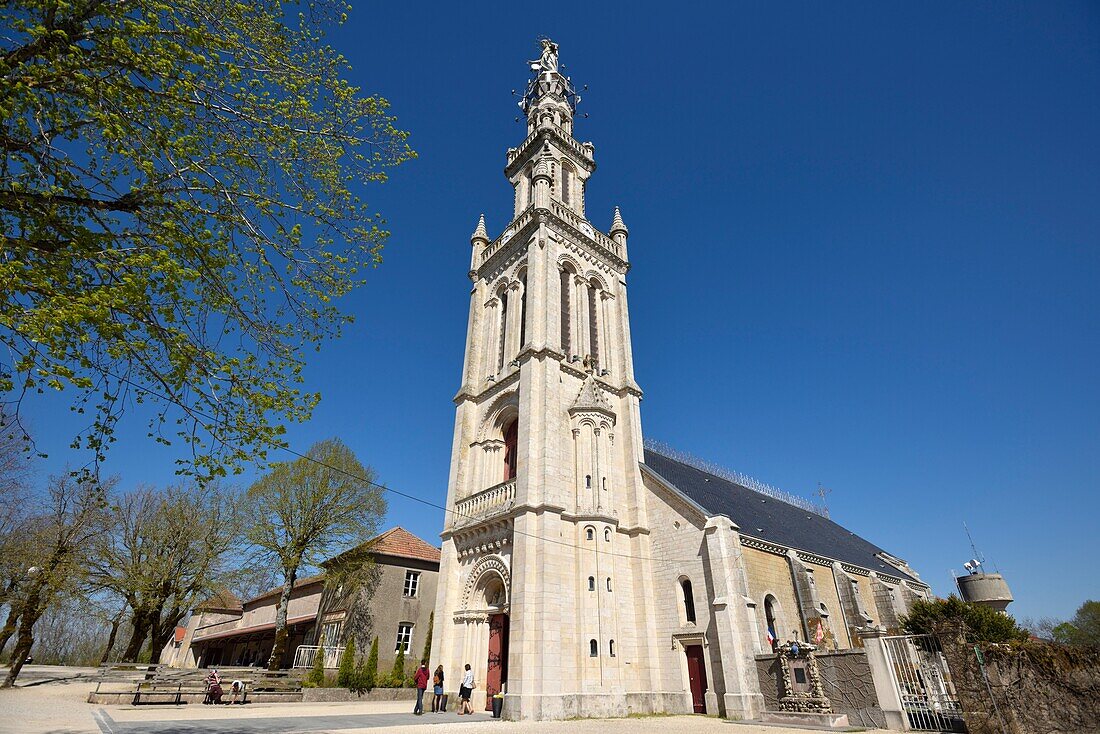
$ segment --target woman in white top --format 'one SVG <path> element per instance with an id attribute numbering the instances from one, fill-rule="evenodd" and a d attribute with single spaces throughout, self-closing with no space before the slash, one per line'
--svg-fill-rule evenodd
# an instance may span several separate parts
<path id="1" fill-rule="evenodd" d="M 459 696 L 460 694 L 460 704 L 458 714 L 461 715 L 465 714 L 472 715 L 472 708 L 470 700 L 472 690 L 475 686 L 473 672 L 469 663 L 465 664 L 465 672 L 460 687 Z"/>

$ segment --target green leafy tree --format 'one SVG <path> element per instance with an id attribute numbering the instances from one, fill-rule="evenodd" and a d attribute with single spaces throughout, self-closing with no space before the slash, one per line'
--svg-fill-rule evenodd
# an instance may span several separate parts
<path id="1" fill-rule="evenodd" d="M 345 649 L 340 658 L 337 679 L 337 686 L 351 689 L 356 687 L 355 673 L 356 669 L 355 652 L 355 644 L 354 639 L 350 639 Z"/>
<path id="2" fill-rule="evenodd" d="M 952 621 L 964 621 L 973 640 L 998 643 L 1028 640 L 1028 632 L 1020 627 L 1012 617 L 982 605 L 965 602 L 956 595 L 951 595 L 948 599 L 916 600 L 910 607 L 909 613 L 902 618 L 901 625 L 904 631 L 910 634 L 926 634 L 935 633 L 945 623 Z"/>
<path id="3" fill-rule="evenodd" d="M 347 80 L 348 62 L 322 40 L 327 27 L 344 22 L 347 5 L 326 1 L 303 4 L 299 14 L 283 3 L 243 3 L 224 0 L 72 0 L 13 0 L 0 4 L 0 350 L 0 393 L 10 393 L 17 418 L 23 396 L 46 390 L 72 390 L 71 409 L 89 415 L 89 427 L 73 440 L 99 466 L 128 404 L 151 403 L 149 436 L 162 444 L 180 440 L 187 449 L 179 470 L 209 476 L 238 471 L 281 441 L 285 423 L 307 419 L 320 396 L 301 389 L 304 349 L 336 336 L 350 319 L 334 302 L 362 283 L 366 271 L 380 262 L 385 222 L 360 199 L 365 186 L 385 181 L 390 168 L 414 157 L 384 98 L 365 94 Z"/>
<path id="4" fill-rule="evenodd" d="M 1089 600 L 1081 605 L 1072 620 L 1060 624 L 1053 628 L 1052 633 L 1053 638 L 1056 642 L 1078 646 L 1100 646 L 1100 602 Z"/>
<path id="5" fill-rule="evenodd" d="M 35 564 L 26 567 L 17 603 L 21 612 L 8 674 L 1 687 L 6 688 L 13 686 L 34 644 L 34 626 L 48 609 L 77 590 L 85 572 L 88 549 L 106 528 L 106 499 L 112 485 L 101 485 L 91 481 L 79 482 L 67 474 L 50 478 L 47 499 L 41 512 L 30 516 L 27 521 L 27 536 Z"/>
<path id="6" fill-rule="evenodd" d="M 375 637 L 372 643 L 370 651 L 362 672 L 361 686 L 368 691 L 373 689 L 377 685 L 378 669 L 378 637 Z"/>
<path id="7" fill-rule="evenodd" d="M 311 687 L 323 687 L 326 681 L 324 665 L 325 651 L 325 640 L 323 632 L 319 637 L 318 642 L 318 647 L 315 653 L 313 663 L 310 671 L 305 678 L 305 682 Z"/>
<path id="8" fill-rule="evenodd" d="M 260 556 L 282 571 L 283 583 L 276 614 L 275 639 L 268 666 L 272 670 L 278 669 L 285 652 L 287 641 L 287 611 L 293 586 L 303 565 L 315 565 L 338 550 L 359 545 L 375 533 L 386 510 L 386 502 L 379 487 L 373 484 L 373 471 L 361 464 L 350 449 L 336 438 L 316 443 L 305 456 L 295 461 L 274 464 L 272 470 L 249 488 L 245 503 L 249 510 L 245 537 L 259 550 Z"/>

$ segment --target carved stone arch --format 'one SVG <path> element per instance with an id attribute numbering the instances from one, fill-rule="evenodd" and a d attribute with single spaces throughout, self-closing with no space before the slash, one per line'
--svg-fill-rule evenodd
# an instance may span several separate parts
<path id="1" fill-rule="evenodd" d="M 499 395 L 488 407 L 481 421 L 477 437 L 477 441 L 484 441 L 491 438 L 499 438 L 505 427 L 512 419 L 518 418 L 518 406 L 519 402 L 517 389 Z"/>
<path id="2" fill-rule="evenodd" d="M 501 555 L 493 554 L 481 558 L 471 569 L 467 577 L 463 590 L 461 609 L 470 609 L 476 591 L 489 576 L 497 576 L 503 584 L 505 597 L 501 606 L 506 608 L 510 602 L 510 573 L 507 561 Z"/>
<path id="3" fill-rule="evenodd" d="M 609 289 L 603 276 L 595 270 L 589 269 L 584 275 L 585 280 L 590 284 L 595 280 L 599 285 L 599 289 L 605 292 Z"/>
<path id="4" fill-rule="evenodd" d="M 572 257 L 567 254 L 562 254 L 557 260 L 557 267 L 559 270 L 563 269 L 567 264 L 571 267 L 574 274 L 582 272 L 582 268 L 575 258 Z"/>
<path id="5" fill-rule="evenodd" d="M 505 274 L 503 274 L 498 277 L 489 290 L 493 297 L 498 297 L 502 290 L 506 290 L 510 284 L 510 278 Z"/>

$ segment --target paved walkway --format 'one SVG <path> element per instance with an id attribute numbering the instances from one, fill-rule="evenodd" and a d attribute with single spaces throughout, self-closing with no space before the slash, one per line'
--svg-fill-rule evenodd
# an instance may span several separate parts
<path id="1" fill-rule="evenodd" d="M 282 704 L 272 703 L 237 706 L 98 706 L 84 702 L 94 685 L 89 679 L 95 671 L 31 666 L 18 689 L 0 691 L 0 734 L 324 734 L 374 734 L 381 728 L 392 734 L 578 734 L 597 731 L 601 734 L 639 734 L 647 731 L 662 734 L 805 734 L 805 730 L 766 727 L 699 716 L 642 717 L 625 719 L 585 720 L 520 723 L 494 720 L 485 712 L 459 717 L 455 713 L 412 715 L 410 701 Z"/>

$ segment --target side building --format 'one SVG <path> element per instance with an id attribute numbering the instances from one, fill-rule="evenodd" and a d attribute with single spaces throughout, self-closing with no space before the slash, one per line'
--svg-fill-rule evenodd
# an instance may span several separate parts
<path id="1" fill-rule="evenodd" d="M 325 667 L 334 668 L 348 641 L 354 639 L 358 649 L 363 650 L 379 637 L 379 669 L 389 669 L 400 649 L 416 656 L 424 648 L 435 603 L 440 560 L 440 549 L 397 526 L 347 552 L 323 563 L 323 573 L 296 581 L 288 609 L 289 639 L 282 667 L 311 667 L 316 654 L 325 654 Z M 265 666 L 274 642 L 275 619 L 281 587 L 276 587 L 243 602 L 225 590 L 196 606 L 186 624 L 177 628 L 175 637 L 163 649 L 160 661 L 173 667 L 188 668 L 237 665 Z"/>

